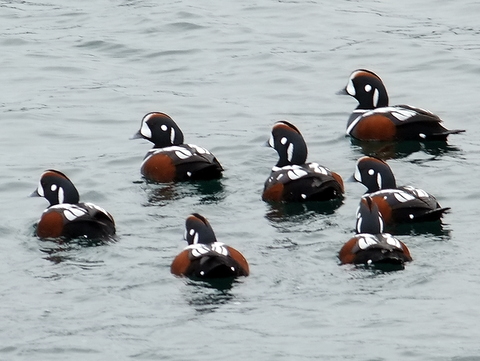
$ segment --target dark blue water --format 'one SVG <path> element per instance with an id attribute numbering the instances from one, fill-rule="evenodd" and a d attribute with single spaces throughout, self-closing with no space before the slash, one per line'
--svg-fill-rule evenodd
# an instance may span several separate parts
<path id="1" fill-rule="evenodd" d="M 50 1 L 44 2 L 0 1 L 1 88 L 0 111 L 3 130 L 0 134 L 1 165 L 0 284 L 0 360 L 96 360 L 103 359 L 196 360 L 250 359 L 255 360 L 480 360 L 478 314 L 480 268 L 477 255 L 480 146 L 477 119 L 480 66 L 478 4 L 453 2 L 303 1 L 264 1 L 229 4 L 220 1 L 192 2 L 121 1 L 95 2 Z M 348 116 L 356 101 L 334 93 L 345 86 L 350 72 L 361 66 L 377 72 L 386 83 L 392 104 L 406 103 L 430 109 L 442 117 L 449 128 L 467 129 L 467 133 L 451 136 L 447 147 L 382 148 L 401 185 L 412 184 L 436 195 L 441 205 L 453 208 L 436 228 L 399 230 L 399 238 L 409 246 L 414 260 L 403 272 L 381 273 L 338 265 L 337 252 L 353 233 L 356 204 L 365 190 L 360 184 L 347 183 L 344 203 L 332 212 L 312 206 L 275 207 L 261 201 L 262 186 L 277 158 L 273 150 L 263 147 L 274 121 L 288 119 L 299 127 L 309 146 L 309 161 L 316 161 L 349 178 L 358 156 L 379 150 L 353 144 L 343 136 Z M 35 189 L 41 172 L 49 167 L 64 171 L 78 187 L 83 200 L 97 203 L 112 213 L 118 225 L 118 242 L 107 245 L 57 244 L 36 239 L 33 226 L 48 203 L 43 199 L 26 197 Z M 225 166 L 225 178 L 213 184 L 152 185 L 142 179 L 138 167 L 151 144 L 127 139 L 138 130 L 142 116 L 149 111 L 165 111 L 177 121 L 187 141 L 210 149 Z M 251 275 L 224 289 L 171 276 L 169 263 L 182 250 L 184 219 L 193 211 L 208 217 L 218 239 L 240 250 L 250 262 Z"/>

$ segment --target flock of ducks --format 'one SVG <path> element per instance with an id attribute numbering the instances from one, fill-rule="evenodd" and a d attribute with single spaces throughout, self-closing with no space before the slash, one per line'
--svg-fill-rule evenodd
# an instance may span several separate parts
<path id="1" fill-rule="evenodd" d="M 449 209 L 441 207 L 433 196 L 421 189 L 397 186 L 393 172 L 387 163 L 379 158 L 364 156 L 356 162 L 354 179 L 366 186 L 367 192 L 360 200 L 356 215 L 356 234 L 342 246 L 338 254 L 341 264 L 358 264 L 380 268 L 385 267 L 404 268 L 404 263 L 412 260 L 408 247 L 392 235 L 384 232 L 384 226 L 402 223 L 437 221 Z M 463 132 L 463 130 L 447 130 L 439 117 L 426 110 L 405 105 L 389 106 L 386 88 L 380 78 L 370 70 L 358 69 L 351 74 L 346 87 L 340 92 L 356 98 L 359 104 L 348 119 L 346 134 L 360 141 L 445 141 L 448 135 Z M 264 185 L 262 200 L 269 202 L 330 202 L 344 199 L 344 182 L 339 174 L 315 162 L 307 162 L 307 145 L 299 129 L 292 123 L 282 120 L 273 125 L 268 145 L 277 151 L 279 157 Z M 185 144 L 183 133 L 173 119 L 164 113 L 152 112 L 143 117 L 140 129 L 133 137 L 146 139 L 154 144 L 153 148 L 147 153 L 141 165 L 141 172 L 146 180 L 162 183 L 218 179 L 222 177 L 223 168 L 214 155 L 204 148 L 191 144 Z M 115 221 L 107 211 L 92 203 L 81 203 L 78 191 L 68 177 L 59 171 L 50 169 L 42 174 L 37 188 L 32 195 L 45 197 L 50 205 L 43 213 L 36 227 L 36 235 L 42 239 L 107 238 L 115 235 Z M 185 220 L 185 237 L 188 245 L 172 262 L 170 272 L 175 275 L 204 279 L 249 276 L 249 265 L 244 256 L 234 248 L 217 241 L 212 227 L 204 216 L 194 213 Z"/>

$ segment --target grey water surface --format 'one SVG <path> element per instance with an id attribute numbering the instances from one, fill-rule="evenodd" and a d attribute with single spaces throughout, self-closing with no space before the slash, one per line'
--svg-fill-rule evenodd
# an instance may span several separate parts
<path id="1" fill-rule="evenodd" d="M 471 1 L 238 1 L 97 1 L 45 0 L 41 1 L 0 1 L 0 148 L 1 158 L 0 189 L 0 360 L 404 360 L 480 360 L 480 264 L 478 260 L 480 148 L 478 118 L 480 86 L 480 3 Z M 365 189 L 361 184 L 347 182 L 345 201 L 336 209 L 327 210 L 310 205 L 283 207 L 261 202 L 261 190 L 277 157 L 273 150 L 262 146 L 268 138 L 272 124 L 281 118 L 291 121 L 301 130 L 309 147 L 309 160 L 318 162 L 348 178 L 353 172 L 356 159 L 368 152 L 386 157 L 401 184 L 415 185 L 437 196 L 440 205 L 452 208 L 439 225 L 399 230 L 399 238 L 409 246 L 414 260 L 402 271 L 385 273 L 339 265 L 336 253 L 354 232 L 355 210 Z M 377 72 L 386 83 L 392 104 L 405 103 L 430 109 L 442 117 L 449 128 L 467 129 L 465 133 L 451 136 L 446 147 L 417 145 L 401 150 L 390 144 L 381 149 L 353 143 L 344 136 L 347 117 L 356 105 L 355 99 L 335 95 L 345 85 L 351 71 L 363 67 Z M 33 227 L 48 203 L 43 199 L 26 197 L 36 188 L 41 172 L 50 167 L 64 171 L 76 185 L 84 201 L 94 202 L 111 212 L 118 224 L 117 242 L 105 245 L 61 244 L 36 239 Z M 175 119 L 184 132 L 186 142 L 209 148 L 226 168 L 221 182 L 157 185 L 144 182 L 138 168 L 150 145 L 146 140 L 128 140 L 138 130 L 142 116 L 151 111 L 164 111 Z M 240 250 L 250 262 L 251 275 L 223 288 L 171 276 L 169 263 L 182 250 L 184 219 L 193 211 L 208 217 L 218 239 Z"/>

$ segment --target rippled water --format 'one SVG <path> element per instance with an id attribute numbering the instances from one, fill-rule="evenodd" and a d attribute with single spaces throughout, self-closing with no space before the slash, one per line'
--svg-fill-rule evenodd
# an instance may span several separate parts
<path id="1" fill-rule="evenodd" d="M 0 108 L 3 130 L 0 134 L 3 172 L 0 176 L 1 217 L 0 360 L 130 359 L 193 360 L 247 359 L 260 360 L 480 360 L 478 314 L 480 266 L 477 257 L 479 177 L 480 167 L 477 118 L 480 66 L 478 11 L 480 6 L 477 2 L 299 1 L 218 2 L 94 1 L 78 2 L 53 0 L 44 2 L 0 1 L 1 87 Z M 374 152 L 388 159 L 400 184 L 412 184 L 435 194 L 442 205 L 453 207 L 440 226 L 398 230 L 399 238 L 409 245 L 414 261 L 401 272 L 380 273 L 338 265 L 336 253 L 353 232 L 355 210 L 364 187 L 348 182 L 345 202 L 333 211 L 309 205 L 278 207 L 261 202 L 261 190 L 277 155 L 263 145 L 275 120 L 288 119 L 300 128 L 309 146 L 309 160 L 318 162 L 349 178 L 359 155 Z M 345 84 L 351 71 L 362 66 L 378 73 L 386 83 L 392 104 L 407 103 L 436 111 L 450 128 L 466 129 L 467 133 L 451 136 L 447 147 L 417 145 L 377 149 L 352 143 L 343 135 L 349 113 L 356 105 L 353 99 L 334 95 Z M 26 197 L 36 186 L 42 170 L 57 167 L 73 180 L 85 201 L 92 201 L 111 211 L 118 225 L 118 242 L 108 245 L 60 244 L 40 241 L 33 235 L 35 223 L 46 206 L 46 200 Z M 156 110 L 170 114 L 184 131 L 186 141 L 211 149 L 227 171 L 220 182 L 158 186 L 143 181 L 138 168 L 151 144 L 127 139 L 137 131 L 143 114 Z M 242 251 L 251 264 L 251 276 L 224 288 L 176 278 L 169 274 L 170 263 L 185 244 L 182 239 L 185 216 L 195 211 L 208 217 L 219 239 Z"/>

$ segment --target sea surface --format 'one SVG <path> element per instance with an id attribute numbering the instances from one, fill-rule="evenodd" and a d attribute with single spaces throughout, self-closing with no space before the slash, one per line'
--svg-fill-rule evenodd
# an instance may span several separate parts
<path id="1" fill-rule="evenodd" d="M 480 130 L 478 119 L 480 84 L 480 3 L 475 1 L 277 1 L 269 0 L 223 1 L 44 0 L 38 1 L 0 1 L 0 165 L 0 360 L 393 360 L 480 361 L 480 301 L 479 222 Z M 315 161 L 349 178 L 353 173 L 356 159 L 365 154 L 375 154 L 387 160 L 401 185 L 415 185 L 435 195 L 441 205 L 452 209 L 434 226 L 400 228 L 394 231 L 409 246 L 414 260 L 403 271 L 384 272 L 339 265 L 336 253 L 354 233 L 355 211 L 365 189 L 360 183 L 346 182 L 345 200 L 336 210 L 310 204 L 293 206 L 271 205 L 260 200 L 263 185 L 278 157 L 273 150 L 264 146 L 274 121 L 288 119 L 300 129 L 309 147 L 309 161 Z M 357 103 L 353 98 L 336 95 L 356 68 L 372 69 L 385 81 L 392 104 L 410 104 L 432 110 L 444 119 L 447 128 L 466 129 L 443 145 L 354 144 L 345 134 L 346 120 Z M 82 200 L 96 203 L 112 213 L 117 223 L 117 241 L 106 244 L 42 242 L 34 234 L 34 228 L 48 201 L 28 196 L 37 186 L 41 172 L 52 167 L 66 173 L 77 186 Z M 183 130 L 186 142 L 209 148 L 226 168 L 222 181 L 162 185 L 147 183 L 140 174 L 140 165 L 151 144 L 145 140 L 128 140 L 139 128 L 142 117 L 153 110 L 168 113 Z M 239 249 L 250 262 L 251 275 L 224 287 L 171 276 L 169 267 L 174 257 L 186 246 L 183 236 L 185 218 L 194 211 L 208 218 L 219 240 Z"/>

